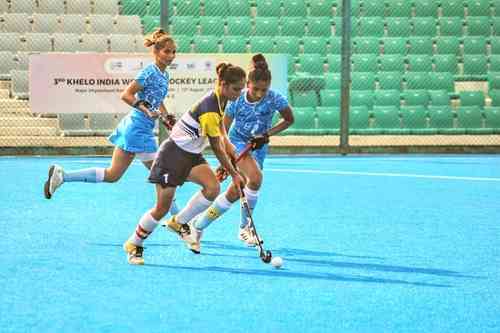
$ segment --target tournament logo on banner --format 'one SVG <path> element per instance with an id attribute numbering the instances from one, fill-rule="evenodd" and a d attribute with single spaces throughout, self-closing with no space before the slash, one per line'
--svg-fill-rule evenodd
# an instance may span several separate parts
<path id="1" fill-rule="evenodd" d="M 30 57 L 30 103 L 32 112 L 37 113 L 126 113 L 130 111 L 130 107 L 120 100 L 120 94 L 139 72 L 153 61 L 151 55 L 85 53 L 79 54 L 52 54 L 36 54 Z M 179 115 L 189 110 L 192 104 L 214 88 L 217 77 L 215 72 L 217 63 L 224 61 L 240 66 L 247 71 L 253 54 L 184 54 L 177 57 L 167 70 L 170 76 L 169 93 L 164 103 L 169 111 Z M 266 56 L 273 75 L 272 88 L 287 96 L 287 57 L 283 55 L 271 54 Z"/>

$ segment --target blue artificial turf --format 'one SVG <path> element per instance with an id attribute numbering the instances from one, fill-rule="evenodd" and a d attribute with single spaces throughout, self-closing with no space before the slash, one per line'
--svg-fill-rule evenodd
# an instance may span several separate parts
<path id="1" fill-rule="evenodd" d="M 0 271 L 0 332 L 403 332 L 500 332 L 500 157 L 481 155 L 468 156 L 390 155 L 386 156 L 313 157 L 271 157 L 266 160 L 264 184 L 255 214 L 255 221 L 267 247 L 284 259 L 284 269 L 277 270 L 261 262 L 255 249 L 245 247 L 238 239 L 239 211 L 237 206 L 208 229 L 203 238 L 201 255 L 193 254 L 172 234 L 159 227 L 145 243 L 146 266 L 134 267 L 127 264 L 121 245 L 134 229 L 141 215 L 154 204 L 154 186 L 146 182 L 147 171 L 140 163 L 134 163 L 120 182 L 113 184 L 65 183 L 50 201 L 43 198 L 43 186 L 49 164 L 56 162 L 68 169 L 108 165 L 110 158 L 11 158 L 0 158 L 0 225 L 2 244 Z M 197 188 L 189 183 L 178 191 L 178 201 L 182 206 Z"/>

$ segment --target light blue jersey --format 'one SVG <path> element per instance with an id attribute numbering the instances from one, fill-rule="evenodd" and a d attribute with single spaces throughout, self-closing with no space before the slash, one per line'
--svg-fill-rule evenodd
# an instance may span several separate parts
<path id="1" fill-rule="evenodd" d="M 269 90 L 267 94 L 260 101 L 252 103 L 247 100 L 247 90 L 245 89 L 237 100 L 229 104 L 224 112 L 234 120 L 228 134 L 230 140 L 235 146 L 239 154 L 248 143 L 252 136 L 265 133 L 272 127 L 272 122 L 275 112 L 280 112 L 289 106 L 287 99 L 279 93 L 273 90 Z M 265 145 L 260 149 L 253 151 L 253 156 L 258 163 L 261 169 L 263 168 L 263 163 L 268 150 L 268 145 Z"/>
<path id="2" fill-rule="evenodd" d="M 109 140 L 115 145 L 126 151 L 134 153 L 152 153 L 156 152 L 158 146 L 153 132 L 155 124 L 155 120 L 150 118 L 140 110 L 134 108 L 132 112 L 120 122 L 114 132 L 110 135 Z M 157 67 L 155 63 L 152 63 L 139 72 L 135 80 L 144 88 L 137 93 L 137 98 L 149 102 L 152 106 L 152 110 L 157 110 L 167 95 L 169 82 L 169 76 L 167 72 L 163 72 Z"/>

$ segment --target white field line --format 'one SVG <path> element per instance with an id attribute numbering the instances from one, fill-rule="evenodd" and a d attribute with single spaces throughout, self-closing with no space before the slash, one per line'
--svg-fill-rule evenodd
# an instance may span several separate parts
<path id="1" fill-rule="evenodd" d="M 359 176 L 389 177 L 421 178 L 426 179 L 454 180 L 471 181 L 499 182 L 500 182 L 500 178 L 478 177 L 456 176 L 430 175 L 417 174 L 395 173 L 360 172 L 347 171 L 333 170 L 325 170 L 303 169 L 293 169 L 271 168 L 265 168 L 263 172 L 269 172 L 298 173 L 321 174 Z"/>

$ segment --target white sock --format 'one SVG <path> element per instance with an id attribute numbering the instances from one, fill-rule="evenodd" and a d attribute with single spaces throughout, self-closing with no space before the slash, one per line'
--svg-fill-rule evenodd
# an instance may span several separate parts
<path id="1" fill-rule="evenodd" d="M 206 228 L 214 221 L 222 215 L 231 208 L 232 204 L 226 197 L 226 193 L 224 193 L 219 195 L 216 199 L 206 211 L 201 214 L 199 218 L 197 218 L 195 225 L 196 229 L 201 230 Z"/>
<path id="2" fill-rule="evenodd" d="M 256 191 L 251 189 L 247 187 L 246 186 L 243 190 L 244 193 L 246 198 L 251 212 L 253 212 L 254 209 L 257 203 L 258 197 L 258 190 Z M 244 228 L 248 223 L 248 218 L 249 218 L 248 214 L 246 210 L 242 204 L 241 209 L 241 219 L 240 228 Z"/>
<path id="3" fill-rule="evenodd" d="M 160 221 L 156 221 L 151 215 L 149 210 L 141 218 L 133 234 L 130 236 L 129 241 L 138 246 L 142 246 L 144 241 L 154 230 L 158 225 Z"/>
<path id="4" fill-rule="evenodd" d="M 176 217 L 176 221 L 180 224 L 185 224 L 190 221 L 194 217 L 204 211 L 211 205 L 212 201 L 205 198 L 201 191 L 197 192 L 189 201 L 186 206 L 182 209 Z"/>

